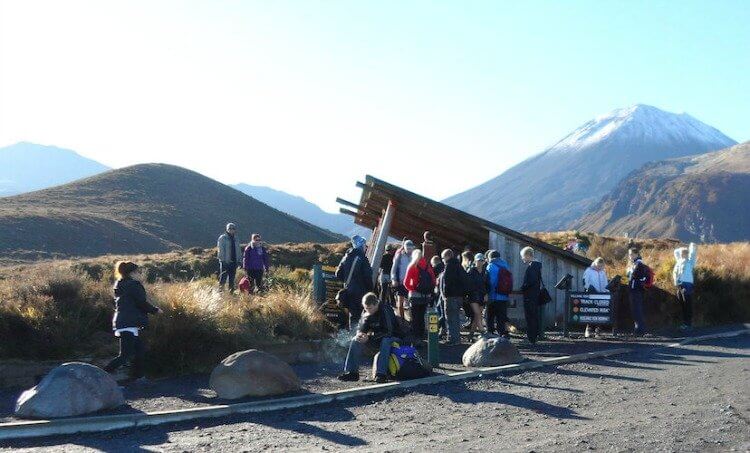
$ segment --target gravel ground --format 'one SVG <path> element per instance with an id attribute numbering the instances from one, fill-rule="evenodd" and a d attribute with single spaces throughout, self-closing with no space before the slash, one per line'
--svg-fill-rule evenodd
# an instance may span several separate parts
<path id="1" fill-rule="evenodd" d="M 352 449 L 382 451 L 582 451 L 750 451 L 750 335 L 704 342 L 672 349 L 642 344 L 631 354 L 512 375 L 418 388 L 410 391 L 308 408 L 91 435 L 70 436 L 14 443 L 7 447 L 45 449 L 51 451 L 97 450 L 104 451 L 264 451 L 339 451 Z"/>
<path id="2" fill-rule="evenodd" d="M 239 402 L 256 401 L 262 398 L 248 398 L 230 401 L 218 398 L 214 391 L 209 388 L 209 375 L 193 375 L 152 381 L 154 385 L 147 387 L 128 387 L 124 389 L 128 405 L 118 409 L 102 412 L 109 414 L 171 410 Z M 675 340 L 673 338 L 657 337 L 642 339 L 636 343 L 609 336 L 594 340 L 570 339 L 550 334 L 547 340 L 532 346 L 524 342 L 520 336 L 512 338 L 522 355 L 528 360 L 537 360 L 619 347 L 641 347 Z M 295 365 L 294 368 L 303 383 L 303 388 L 298 394 L 323 392 L 372 385 L 371 372 L 371 359 L 363 359 L 360 374 L 363 380 L 353 383 L 339 382 L 335 377 L 341 373 L 345 350 L 341 350 L 337 362 L 315 364 Z M 435 369 L 435 373 L 447 373 L 465 370 L 461 362 L 462 355 L 470 344 L 467 337 L 462 345 L 449 347 L 442 344 L 440 352 L 441 366 Z M 16 420 L 12 415 L 15 401 L 23 389 L 0 391 L 0 423 Z M 421 348 L 422 356 L 427 357 L 426 348 Z"/>

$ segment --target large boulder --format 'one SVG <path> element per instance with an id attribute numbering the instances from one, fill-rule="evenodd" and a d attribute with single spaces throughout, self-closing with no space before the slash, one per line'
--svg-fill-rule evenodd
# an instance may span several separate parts
<path id="1" fill-rule="evenodd" d="M 224 359 L 212 372 L 210 378 L 210 387 L 217 393 L 220 398 L 233 399 L 249 396 L 271 396 L 299 390 L 301 386 L 300 381 L 293 369 L 285 362 L 270 354 L 257 350 L 252 349 L 235 353 Z"/>
<path id="2" fill-rule="evenodd" d="M 503 337 L 492 336 L 481 338 L 466 350 L 462 358 L 463 365 L 467 367 L 484 367 L 499 366 L 521 362 L 523 359 L 518 350 L 510 341 Z"/>
<path id="3" fill-rule="evenodd" d="M 81 415 L 117 407 L 126 403 L 121 389 L 116 382 L 107 372 L 91 364 L 76 362 L 63 364 L 53 369 L 34 387 L 23 392 L 19 397 L 15 406 L 15 416 L 29 418 L 55 418 Z"/>

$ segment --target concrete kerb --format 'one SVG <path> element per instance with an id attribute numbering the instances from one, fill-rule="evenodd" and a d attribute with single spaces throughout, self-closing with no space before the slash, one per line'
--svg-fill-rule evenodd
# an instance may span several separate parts
<path id="1" fill-rule="evenodd" d="M 628 348 L 616 348 L 602 351 L 584 353 L 502 366 L 476 369 L 408 381 L 380 384 L 357 388 L 262 401 L 155 412 L 70 418 L 66 419 L 22 421 L 0 424 L 0 440 L 42 437 L 89 432 L 99 432 L 141 427 L 241 414 L 256 413 L 313 406 L 365 396 L 376 395 L 402 389 L 408 389 L 420 386 L 478 378 L 488 375 L 525 371 L 549 366 L 567 364 L 591 359 L 608 357 L 633 352 Z M 704 340 L 737 336 L 748 333 L 748 327 L 742 330 L 720 333 L 691 338 L 666 346 L 675 347 Z"/>

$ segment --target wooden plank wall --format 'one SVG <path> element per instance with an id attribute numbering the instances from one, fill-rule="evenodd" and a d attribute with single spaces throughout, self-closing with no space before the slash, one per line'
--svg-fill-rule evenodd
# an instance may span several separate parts
<path id="1" fill-rule="evenodd" d="M 553 300 L 544 309 L 544 322 L 547 327 L 554 326 L 562 327 L 562 322 L 564 313 L 565 295 L 564 291 L 557 290 L 553 287 L 564 275 L 569 274 L 573 275 L 573 290 L 580 290 L 582 285 L 581 280 L 585 268 L 579 264 L 570 262 L 552 254 L 536 250 L 535 260 L 542 262 L 543 280 Z M 513 238 L 506 236 L 501 233 L 489 230 L 489 249 L 497 250 L 508 263 L 514 276 L 514 290 L 518 291 L 523 280 L 525 268 L 520 256 L 520 250 L 526 246 Z M 522 303 L 514 307 L 510 307 L 508 312 L 510 320 L 516 325 L 524 327 L 525 323 Z"/>

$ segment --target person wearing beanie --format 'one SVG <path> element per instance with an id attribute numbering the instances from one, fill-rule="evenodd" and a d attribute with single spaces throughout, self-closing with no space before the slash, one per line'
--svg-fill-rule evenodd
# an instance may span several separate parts
<path id="1" fill-rule="evenodd" d="M 346 295 L 346 299 L 344 303 L 349 313 L 349 328 L 352 329 L 356 327 L 361 317 L 363 308 L 361 303 L 363 296 L 373 290 L 373 272 L 369 261 L 365 253 L 366 241 L 363 237 L 356 235 L 351 238 L 351 243 L 352 247 L 347 250 L 336 270 L 335 276 L 344 283 L 344 287 Z"/>
<path id="2" fill-rule="evenodd" d="M 488 291 L 487 300 L 488 300 L 485 312 L 485 321 L 487 328 L 487 332 L 491 334 L 496 334 L 507 337 L 508 333 L 506 327 L 508 320 L 507 314 L 509 301 L 509 294 L 499 293 L 497 289 L 501 271 L 506 272 L 510 272 L 510 268 L 507 262 L 501 258 L 500 253 L 495 250 L 491 250 L 486 254 L 489 261 L 487 267 L 486 278 Z"/>
<path id="3" fill-rule="evenodd" d="M 241 247 L 236 237 L 236 226 L 233 222 L 226 225 L 226 232 L 219 236 L 217 243 L 219 266 L 219 286 L 222 291 L 224 289 L 224 285 L 228 283 L 229 290 L 233 292 L 235 289 L 235 281 L 236 271 L 240 263 L 239 259 L 242 255 Z"/>
<path id="4" fill-rule="evenodd" d="M 270 269 L 270 260 L 268 250 L 264 247 L 260 234 L 255 233 L 251 235 L 251 241 L 245 249 L 243 259 L 243 268 L 248 278 L 252 283 L 250 292 L 261 292 L 263 289 L 263 280 L 264 274 Z"/>
<path id="5" fill-rule="evenodd" d="M 396 253 L 391 271 L 391 286 L 395 289 L 396 293 L 397 314 L 403 319 L 405 315 L 405 310 L 407 306 L 408 290 L 405 288 L 404 283 L 408 267 L 411 262 L 412 254 L 415 248 L 414 242 L 405 238 L 401 247 Z"/>

